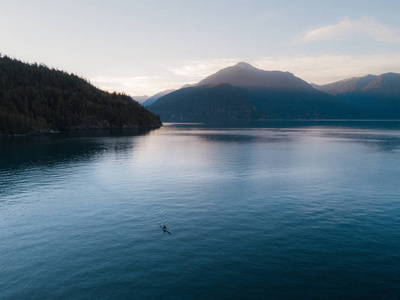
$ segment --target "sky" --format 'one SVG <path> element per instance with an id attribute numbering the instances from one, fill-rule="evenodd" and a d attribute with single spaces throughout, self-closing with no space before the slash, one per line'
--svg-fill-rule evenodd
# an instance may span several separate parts
<path id="1" fill-rule="evenodd" d="M 400 0 L 337 0 L 333 1 L 293 0 L 145 0 L 0 0 L 0 53 L 30 63 L 39 63 L 83 77 L 99 88 L 110 91 L 124 92 L 129 95 L 151 95 L 167 89 L 176 89 L 186 84 L 195 83 L 223 68 L 245 61 L 260 69 L 288 71 L 310 83 L 325 84 L 346 78 L 391 72 L 400 73 Z"/>

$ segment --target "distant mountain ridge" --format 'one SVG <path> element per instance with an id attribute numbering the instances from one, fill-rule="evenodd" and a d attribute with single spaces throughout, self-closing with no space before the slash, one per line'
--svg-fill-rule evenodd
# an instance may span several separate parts
<path id="1" fill-rule="evenodd" d="M 362 77 L 354 77 L 323 85 L 313 85 L 313 87 L 321 91 L 328 93 L 332 95 L 338 95 L 347 93 L 358 92 L 364 92 L 369 91 L 374 89 L 383 92 L 385 89 L 386 93 L 391 93 L 395 95 L 400 95 L 400 74 L 394 73 L 386 73 L 378 76 L 376 75 L 369 75 Z"/>
<path id="2" fill-rule="evenodd" d="M 344 103 L 332 96 L 317 90 L 303 80 L 288 72 L 274 71 L 266 71 L 255 68 L 249 64 L 241 62 L 234 66 L 223 69 L 200 81 L 195 87 L 183 88 L 160 98 L 154 103 L 148 107 L 149 110 L 160 115 L 161 119 L 167 121 L 184 121 L 235 120 L 279 119 L 310 118 L 316 119 L 321 118 L 346 118 L 352 115 L 352 106 Z"/>
<path id="3" fill-rule="evenodd" d="M 353 77 L 342 80 L 335 82 L 323 85 L 319 85 L 313 84 L 312 85 L 314 88 L 332 95 L 336 95 L 348 92 L 360 91 L 363 88 L 374 79 L 378 76 L 372 75 L 366 75 L 368 76 L 360 77 Z"/>
<path id="4" fill-rule="evenodd" d="M 315 88 L 319 90 L 335 96 L 342 101 L 356 107 L 368 110 L 374 117 L 381 118 L 400 118 L 400 74 L 394 73 L 386 73 L 378 76 L 374 75 L 369 75 L 362 77 L 355 77 L 324 85 L 314 85 Z"/>
<path id="5" fill-rule="evenodd" d="M 152 104 L 156 101 L 163 96 L 164 96 L 176 90 L 174 89 L 170 89 L 158 93 L 152 96 L 147 98 L 142 104 L 145 108 L 146 107 Z"/>

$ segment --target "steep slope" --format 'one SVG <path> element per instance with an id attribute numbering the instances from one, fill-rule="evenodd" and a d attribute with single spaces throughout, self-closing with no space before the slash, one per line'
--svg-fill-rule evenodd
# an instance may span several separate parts
<path id="1" fill-rule="evenodd" d="M 353 117 L 353 107 L 343 103 L 332 96 L 316 90 L 304 81 L 290 73 L 277 71 L 265 71 L 257 69 L 246 63 L 240 63 L 234 66 L 224 69 L 200 81 L 196 87 L 187 88 L 179 90 L 162 97 L 147 109 L 160 115 L 161 119 L 165 121 L 197 121 L 220 120 L 246 120 L 269 119 L 340 118 Z"/>
<path id="2" fill-rule="evenodd" d="M 3 56 L 0 60 L 0 133 L 23 133 L 54 129 L 111 128 L 158 127 L 162 125 L 158 117 L 148 111 L 139 104 L 131 100 L 129 96 L 114 93 L 112 94 L 99 90 L 86 81 L 74 75 L 35 64 L 31 65 Z"/>

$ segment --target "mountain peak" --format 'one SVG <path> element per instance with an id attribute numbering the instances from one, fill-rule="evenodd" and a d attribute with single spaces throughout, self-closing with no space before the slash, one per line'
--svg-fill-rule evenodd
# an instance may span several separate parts
<path id="1" fill-rule="evenodd" d="M 257 68 L 254 68 L 251 64 L 244 62 L 240 62 L 234 67 L 236 67 L 247 70 L 254 70 Z"/>
<path id="2" fill-rule="evenodd" d="M 212 75 L 209 76 L 198 83 L 197 86 L 206 85 L 214 85 L 223 83 L 227 83 L 233 86 L 239 87 L 252 88 L 256 87 L 261 88 L 275 88 L 283 89 L 281 88 L 298 89 L 311 89 L 310 85 L 304 81 L 287 72 L 275 71 L 267 71 L 256 68 L 245 62 L 239 62 L 238 64 L 221 70 Z"/>

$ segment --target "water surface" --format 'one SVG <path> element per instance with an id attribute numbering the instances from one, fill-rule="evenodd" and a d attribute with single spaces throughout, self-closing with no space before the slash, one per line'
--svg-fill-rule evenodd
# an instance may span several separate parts
<path id="1" fill-rule="evenodd" d="M 161 129 L 145 132 L 71 133 L 40 137 L 22 137 L 0 140 L 0 296 L 5 299 L 30 298 L 230 299 L 305 298 L 331 299 L 398 298 L 400 294 L 400 134 L 399 122 L 276 122 L 270 123 L 261 122 L 251 125 L 218 127 L 199 124 L 168 124 Z M 166 221 L 173 235 L 164 234 L 158 225 Z"/>

